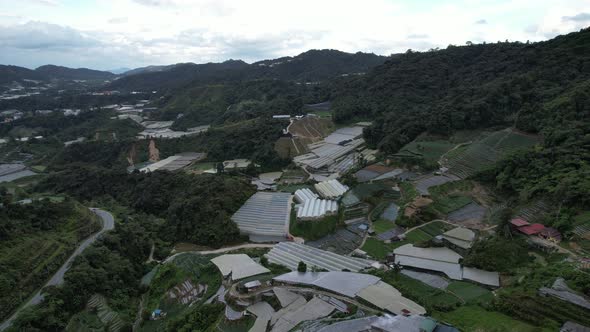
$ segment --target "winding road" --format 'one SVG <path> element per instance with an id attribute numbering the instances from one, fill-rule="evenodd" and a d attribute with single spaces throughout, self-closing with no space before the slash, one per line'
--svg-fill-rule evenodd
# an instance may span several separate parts
<path id="1" fill-rule="evenodd" d="M 114 217 L 109 212 L 96 208 L 90 208 L 90 210 L 99 216 L 102 221 L 102 229 L 84 240 L 80 244 L 68 259 L 60 268 L 38 292 L 16 311 L 16 312 L 0 325 L 0 331 L 7 329 L 22 310 L 32 305 L 35 305 L 43 301 L 44 297 L 41 292 L 44 287 L 59 285 L 63 283 L 65 274 L 70 267 L 75 258 L 81 254 L 84 250 L 92 244 L 104 233 L 115 228 Z"/>

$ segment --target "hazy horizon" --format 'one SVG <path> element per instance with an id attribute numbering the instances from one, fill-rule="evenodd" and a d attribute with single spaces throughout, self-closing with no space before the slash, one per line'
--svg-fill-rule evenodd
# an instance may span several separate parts
<path id="1" fill-rule="evenodd" d="M 541 41 L 590 26 L 590 2 L 545 0 L 535 1 L 436 1 L 432 0 L 412 1 L 371 0 L 360 3 L 331 0 L 290 2 L 258 0 L 248 2 L 200 0 L 81 0 L 22 0 L 16 7 L 13 1 L 0 0 L 0 63 L 33 68 L 48 64 L 79 68 L 107 70 L 189 62 L 197 63 L 220 62 L 230 59 L 239 59 L 249 63 L 286 56 L 293 56 L 311 49 L 335 49 L 349 53 L 364 52 L 385 55 L 404 52 L 408 49 L 423 51 L 436 47 L 445 48 L 448 44 L 463 45 L 467 40 L 475 43 L 505 41 Z"/>

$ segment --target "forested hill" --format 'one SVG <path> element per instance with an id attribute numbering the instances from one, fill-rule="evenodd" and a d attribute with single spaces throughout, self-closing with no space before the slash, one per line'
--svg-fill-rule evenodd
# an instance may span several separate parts
<path id="1" fill-rule="evenodd" d="M 30 80 L 49 81 L 53 79 L 64 80 L 105 80 L 114 78 L 116 75 L 109 72 L 93 70 L 84 68 L 80 68 L 76 69 L 52 65 L 47 65 L 39 67 L 34 70 L 17 66 L 0 65 L 0 84 L 10 83 L 14 81 L 21 82 L 24 80 Z"/>
<path id="2" fill-rule="evenodd" d="M 364 76 L 335 84 L 333 94 L 336 121 L 342 121 L 357 118 L 378 118 L 366 136 L 370 142 L 389 152 L 394 152 L 426 129 L 432 132 L 446 134 L 458 129 L 484 127 L 500 124 L 512 124 L 518 115 L 517 127 L 527 131 L 537 132 L 544 128 L 548 115 L 542 112 L 547 103 L 578 87 L 590 78 L 590 30 L 586 29 L 580 32 L 558 37 L 550 41 L 530 44 L 510 43 L 484 44 L 458 47 L 452 45 L 443 50 L 422 53 L 412 52 L 396 55 Z M 571 116 L 582 116 L 578 111 Z"/>
<path id="3" fill-rule="evenodd" d="M 499 187 L 519 193 L 525 197 L 549 194 L 573 204 L 588 202 L 587 193 L 590 189 L 590 127 L 590 28 L 558 37 L 548 41 L 536 43 L 502 43 L 460 46 L 450 46 L 446 49 L 423 53 L 409 52 L 395 56 L 363 77 L 335 82 L 331 90 L 336 121 L 345 121 L 364 118 L 373 119 L 373 126 L 364 132 L 367 141 L 387 153 L 393 153 L 425 131 L 437 134 L 449 134 L 456 130 L 496 126 L 513 126 L 524 131 L 542 134 L 545 139 L 543 145 L 534 150 L 508 159 L 486 175 L 488 179 L 497 181 Z"/>
<path id="4" fill-rule="evenodd" d="M 36 72 L 40 73 L 46 77 L 50 78 L 72 80 L 105 80 L 114 78 L 116 75 L 110 72 L 104 71 L 94 70 L 86 68 L 70 68 L 61 66 L 49 65 L 45 65 L 35 69 Z"/>
<path id="5" fill-rule="evenodd" d="M 169 90 L 181 87 L 188 84 L 197 85 L 232 82 L 248 80 L 267 79 L 307 82 L 313 82 L 325 80 L 346 74 L 353 74 L 366 72 L 372 68 L 383 63 L 388 58 L 374 54 L 362 53 L 347 53 L 334 50 L 312 50 L 293 57 L 285 57 L 277 59 L 260 61 L 252 64 L 248 64 L 239 60 L 231 60 L 220 63 L 197 64 L 187 63 L 163 67 L 154 67 L 156 70 L 140 70 L 138 74 L 126 75 L 108 85 L 107 88 L 127 91 L 138 90 L 144 91 L 151 90 Z"/>

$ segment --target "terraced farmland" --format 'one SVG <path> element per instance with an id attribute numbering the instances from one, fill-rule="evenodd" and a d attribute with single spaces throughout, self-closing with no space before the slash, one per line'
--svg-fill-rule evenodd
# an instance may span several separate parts
<path id="1" fill-rule="evenodd" d="M 511 129 L 507 129 L 491 133 L 484 138 L 468 145 L 466 145 L 451 151 L 442 158 L 441 164 L 449 168 L 449 172 L 462 178 L 466 178 L 492 165 L 502 157 L 518 150 L 525 149 L 530 147 L 540 142 L 540 138 L 535 136 L 522 134 Z"/>

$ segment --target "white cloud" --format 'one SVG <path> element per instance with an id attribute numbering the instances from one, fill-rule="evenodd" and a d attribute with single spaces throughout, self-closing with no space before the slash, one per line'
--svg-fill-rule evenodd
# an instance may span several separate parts
<path id="1" fill-rule="evenodd" d="M 462 44 L 469 40 L 474 42 L 506 40 L 543 40 L 555 35 L 577 30 L 590 23 L 585 19 L 590 11 L 590 3 L 574 0 L 540 0 L 533 2 L 525 0 L 483 0 L 476 3 L 465 0 L 427 4 L 386 0 L 347 1 L 343 0 L 301 0 L 297 1 L 261 0 L 102 0 L 71 6 L 57 0 L 23 0 L 29 5 L 15 6 L 0 1 L 0 14 L 20 17 L 12 20 L 0 15 L 0 24 L 5 26 L 0 33 L 0 53 L 20 51 L 35 48 L 35 52 L 20 57 L 22 62 L 43 63 L 64 57 L 60 64 L 68 65 L 70 60 L 79 66 L 89 59 L 100 68 L 181 62 L 223 61 L 228 58 L 239 58 L 249 61 L 295 54 L 314 48 L 332 48 L 350 52 L 363 51 L 384 54 L 403 52 L 408 49 L 423 50 L 455 44 Z M 23 21 L 36 21 L 34 30 L 31 25 L 21 25 Z M 8 55 L 0 56 L 0 61 L 7 61 Z M 73 56 L 68 50 L 74 53 L 89 55 Z"/>

